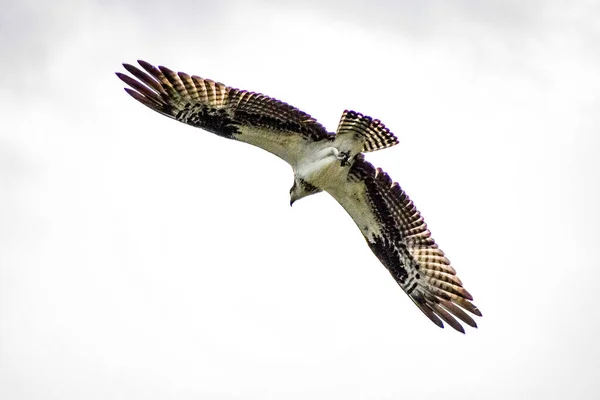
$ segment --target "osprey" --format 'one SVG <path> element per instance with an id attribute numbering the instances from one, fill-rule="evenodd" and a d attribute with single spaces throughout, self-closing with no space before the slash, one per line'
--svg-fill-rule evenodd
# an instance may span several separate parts
<path id="1" fill-rule="evenodd" d="M 344 110 L 336 134 L 329 132 L 311 116 L 283 102 L 258 93 L 232 88 L 221 83 L 180 72 L 176 73 L 162 66 L 156 67 L 144 61 L 138 61 L 143 70 L 129 64 L 123 64 L 124 68 L 137 79 L 118 72 L 118 77 L 132 88 L 125 89 L 133 98 L 153 110 L 183 123 L 209 131 L 223 137 L 255 145 L 281 158 L 290 164 L 294 173 L 294 182 L 290 192 L 290 203 L 307 196 L 325 191 L 335 198 L 352 218 L 364 236 L 370 248 L 413 302 L 433 323 L 443 328 L 443 321 L 464 334 L 464 328 L 457 319 L 472 327 L 478 327 L 467 311 L 478 316 L 482 315 L 443 252 L 434 241 L 420 213 L 399 185 L 380 169 L 375 167 L 364 159 L 363 153 L 387 148 L 398 144 L 398 139 L 380 121 L 354 111 Z"/>

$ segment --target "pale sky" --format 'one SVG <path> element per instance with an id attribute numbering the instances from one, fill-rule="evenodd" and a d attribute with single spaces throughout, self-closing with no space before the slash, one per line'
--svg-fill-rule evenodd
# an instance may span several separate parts
<path id="1" fill-rule="evenodd" d="M 0 268 L 0 398 L 5 399 L 532 399 L 596 399 L 600 397 L 600 314 L 594 302 L 600 276 L 597 251 L 600 220 L 600 7 L 596 1 L 303 1 L 179 1 L 3 1 L 0 16 Z M 353 109 L 380 119 L 400 138 L 400 145 L 368 156 L 369 160 L 389 173 L 411 197 L 484 315 L 466 335 L 436 327 L 413 305 L 370 250 L 350 217 L 328 194 L 318 194 L 288 207 L 292 173 L 287 164 L 264 151 L 180 124 L 153 112 L 128 97 L 114 73 L 138 58 L 278 98 L 307 111 L 333 132 L 343 109 Z"/>

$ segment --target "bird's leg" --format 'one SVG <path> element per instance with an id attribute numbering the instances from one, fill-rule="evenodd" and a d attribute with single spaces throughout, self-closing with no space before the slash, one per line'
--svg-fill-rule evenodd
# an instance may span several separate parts
<path id="1" fill-rule="evenodd" d="M 350 156 L 350 151 L 346 151 L 344 152 L 339 150 L 335 147 L 333 147 L 332 150 L 335 157 L 341 162 L 341 166 L 345 166 L 348 162 L 348 160 Z"/>

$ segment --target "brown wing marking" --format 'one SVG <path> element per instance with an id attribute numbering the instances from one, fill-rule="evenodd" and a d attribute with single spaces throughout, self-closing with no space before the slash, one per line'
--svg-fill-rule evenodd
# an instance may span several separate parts
<path id="1" fill-rule="evenodd" d="M 355 161 L 350 172 L 350 179 L 354 181 L 363 181 L 368 204 L 381 227 L 383 232 L 380 236 L 366 237 L 369 246 L 387 268 L 398 283 L 422 312 L 435 324 L 443 327 L 443 321 L 460 332 L 465 332 L 456 318 L 470 326 L 477 327 L 476 323 L 463 309 L 477 316 L 483 315 L 472 302 L 472 296 L 463 286 L 450 262 L 435 242 L 424 220 L 412 202 L 398 184 L 393 182 L 389 176 L 380 169 L 376 169 L 360 155 Z"/>
<path id="2" fill-rule="evenodd" d="M 116 75 L 132 89 L 125 89 L 132 97 L 153 110 L 187 124 L 205 129 L 224 137 L 233 138 L 235 133 L 239 133 L 239 126 L 247 126 L 281 132 L 295 133 L 311 140 L 331 139 L 332 135 L 320 124 L 308 114 L 286 103 L 262 94 L 236 89 L 215 81 L 194 76 L 181 72 L 177 73 L 163 66 L 156 67 L 144 61 L 138 61 L 142 69 L 129 64 L 123 64 L 125 68 L 133 77 L 120 73 Z"/>

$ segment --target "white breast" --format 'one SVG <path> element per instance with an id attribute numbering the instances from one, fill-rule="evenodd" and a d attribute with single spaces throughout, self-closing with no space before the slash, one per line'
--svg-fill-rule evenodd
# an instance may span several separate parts
<path id="1" fill-rule="evenodd" d="M 376 235 L 381 235 L 381 229 L 368 201 L 364 182 L 352 182 L 348 180 L 349 165 L 342 167 L 340 161 L 337 157 L 333 146 L 329 145 L 313 152 L 305 158 L 301 160 L 295 172 L 296 176 L 327 192 L 337 200 L 353 219 L 363 234 L 369 239 Z"/>
<path id="2" fill-rule="evenodd" d="M 343 177 L 343 181 L 348 173 L 348 167 L 341 167 L 340 162 L 335 155 L 334 148 L 329 144 L 328 146 L 318 149 L 310 153 L 304 158 L 300 160 L 295 171 L 296 176 L 321 189 L 326 190 L 332 185 L 339 185 Z"/>

